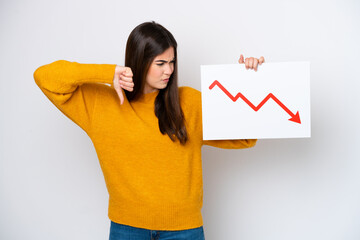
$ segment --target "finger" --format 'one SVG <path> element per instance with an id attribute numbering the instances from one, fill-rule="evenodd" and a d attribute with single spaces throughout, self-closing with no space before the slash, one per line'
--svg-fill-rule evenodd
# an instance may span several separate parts
<path id="1" fill-rule="evenodd" d="M 241 53 L 239 60 L 237 61 L 241 64 L 246 63 L 244 61 L 244 57 Z"/>
<path id="2" fill-rule="evenodd" d="M 255 71 L 257 71 L 258 61 L 258 60 L 259 59 L 255 58 L 253 63 L 253 67 Z"/>
<path id="3" fill-rule="evenodd" d="M 123 89 L 128 91 L 131 92 L 133 91 L 133 88 L 131 87 L 122 86 Z"/>
<path id="4" fill-rule="evenodd" d="M 124 86 L 121 88 L 130 92 L 134 91 L 133 90 L 133 88 L 132 87 L 128 87 Z"/>
<path id="5" fill-rule="evenodd" d="M 124 72 L 123 73 L 124 75 L 128 77 L 132 77 L 133 75 L 132 70 L 131 72 L 131 68 L 127 67 L 126 67 Z"/>
<path id="6" fill-rule="evenodd" d="M 129 87 L 134 87 L 134 83 L 132 82 L 128 82 L 120 80 L 120 84 L 122 88 L 124 86 Z"/>
<path id="7" fill-rule="evenodd" d="M 133 78 L 131 77 L 127 77 L 122 75 L 121 77 L 120 75 L 120 80 L 122 81 L 129 82 L 133 82 Z"/>
<path id="8" fill-rule="evenodd" d="M 248 64 L 250 69 L 254 68 L 253 67 L 254 58 L 252 57 L 249 58 L 249 63 Z"/>
<path id="9" fill-rule="evenodd" d="M 133 74 L 132 73 L 128 73 L 124 72 L 120 74 L 122 75 L 120 76 L 123 76 L 131 78 L 133 77 Z"/>
<path id="10" fill-rule="evenodd" d="M 264 61 L 265 63 L 265 60 L 263 56 L 261 56 L 259 60 L 259 64 L 261 65 Z"/>
<path id="11" fill-rule="evenodd" d="M 115 90 L 116 92 L 119 87 L 120 89 L 120 79 L 118 77 L 114 77 L 113 83 L 113 87 Z"/>
<path id="12" fill-rule="evenodd" d="M 119 97 L 120 101 L 120 105 L 122 105 L 124 101 L 124 98 L 121 88 L 117 88 L 115 89 Z"/>
<path id="13" fill-rule="evenodd" d="M 245 66 L 247 70 L 249 67 L 249 58 L 246 58 L 245 61 Z"/>

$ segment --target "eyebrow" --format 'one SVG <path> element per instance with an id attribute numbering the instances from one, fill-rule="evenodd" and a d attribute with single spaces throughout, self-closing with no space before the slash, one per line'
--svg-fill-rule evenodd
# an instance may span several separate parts
<path id="1" fill-rule="evenodd" d="M 157 60 L 154 62 L 161 62 L 166 63 L 168 61 L 162 60 Z M 175 59 L 174 57 L 173 60 L 170 61 L 175 61 Z"/>

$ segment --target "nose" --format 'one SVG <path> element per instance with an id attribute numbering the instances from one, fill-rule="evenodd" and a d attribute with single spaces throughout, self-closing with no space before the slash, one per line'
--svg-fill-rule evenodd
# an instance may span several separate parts
<path id="1" fill-rule="evenodd" d="M 167 63 L 164 70 L 164 74 L 169 75 L 171 75 L 173 71 L 174 68 L 172 63 L 168 64 L 170 63 Z"/>

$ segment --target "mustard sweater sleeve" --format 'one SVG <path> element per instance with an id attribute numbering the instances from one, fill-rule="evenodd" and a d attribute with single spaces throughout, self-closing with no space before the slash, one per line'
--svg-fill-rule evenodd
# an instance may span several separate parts
<path id="1" fill-rule="evenodd" d="M 257 139 L 240 139 L 238 140 L 203 140 L 203 144 L 215 147 L 227 149 L 234 149 L 249 148 L 255 146 Z"/>
<path id="2" fill-rule="evenodd" d="M 97 83 L 107 83 L 112 84 L 116 64 L 83 64 L 75 62 L 71 62 L 64 60 L 59 60 L 52 63 L 40 67 L 35 70 L 34 77 L 36 83 L 42 91 L 55 106 L 68 117 L 88 133 L 91 131 L 91 121 L 95 103 L 96 101 Z"/>

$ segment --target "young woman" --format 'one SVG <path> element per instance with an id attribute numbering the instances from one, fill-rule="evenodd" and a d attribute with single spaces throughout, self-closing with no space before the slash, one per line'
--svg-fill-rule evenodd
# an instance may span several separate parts
<path id="1" fill-rule="evenodd" d="M 94 144 L 104 176 L 109 195 L 109 204 L 108 215 L 111 221 L 110 239 L 191 239 L 196 240 L 204 239 L 203 224 L 201 212 L 203 200 L 203 191 L 201 153 L 201 146 L 205 144 L 216 147 L 234 149 L 253 147 L 257 140 L 221 140 L 203 141 L 202 134 L 201 96 L 199 91 L 189 87 L 178 87 L 177 78 L 177 44 L 172 34 L 162 26 L 154 22 L 146 22 L 136 27 L 129 36 L 126 47 L 125 66 L 109 64 L 83 64 L 61 60 L 40 67 L 33 73 L 36 83 L 53 104 L 86 132 Z M 238 63 L 245 63 L 246 68 L 257 69 L 258 64 L 264 63 L 264 58 L 248 58 L 244 61 L 242 54 Z"/>

